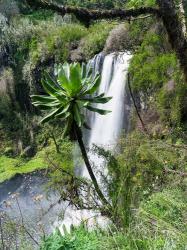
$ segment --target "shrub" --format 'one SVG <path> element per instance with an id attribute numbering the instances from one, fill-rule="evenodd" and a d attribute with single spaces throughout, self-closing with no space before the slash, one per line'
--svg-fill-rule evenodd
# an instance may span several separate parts
<path id="1" fill-rule="evenodd" d="M 110 31 L 115 27 L 115 23 L 102 21 L 103 22 L 96 23 L 91 26 L 88 30 L 88 35 L 84 37 L 81 41 L 79 48 L 80 52 L 83 56 L 83 58 L 87 60 L 91 59 L 94 55 L 102 51 L 105 45 L 107 37 L 108 37 Z"/>
<path id="2" fill-rule="evenodd" d="M 149 31 L 145 37 L 143 42 L 134 56 L 131 62 L 130 69 L 129 69 L 131 76 L 131 83 L 132 87 L 136 93 L 140 93 L 141 98 L 141 102 L 145 104 L 148 109 L 154 108 L 158 113 L 163 123 L 169 126 L 180 126 L 182 122 L 186 119 L 185 111 L 187 103 L 187 99 L 184 93 L 186 92 L 186 85 L 184 84 L 184 80 L 183 75 L 179 67 L 177 59 L 175 54 L 171 53 L 169 49 L 165 50 L 162 44 L 164 44 L 163 37 L 164 39 L 164 35 L 160 35 L 153 33 Z M 163 49 L 164 53 L 161 53 Z"/>
<path id="3" fill-rule="evenodd" d="M 130 37 L 129 25 L 121 24 L 119 25 L 110 31 L 108 38 L 107 38 L 104 50 L 106 53 L 117 52 L 126 50 L 129 51 L 133 46 L 133 42 L 132 37 Z"/>
<path id="4" fill-rule="evenodd" d="M 165 187 L 180 183 L 182 188 L 185 184 L 184 179 L 180 173 L 184 173 L 186 170 L 186 163 L 187 155 L 185 147 L 177 147 L 177 143 L 173 144 L 156 139 L 151 140 L 144 135 L 138 132 L 131 133 L 126 139 L 120 140 L 120 144 L 118 146 L 120 149 L 120 153 L 116 154 L 99 149 L 98 154 L 106 159 L 108 163 L 109 178 L 105 178 L 104 181 L 115 208 L 114 217 L 114 221 L 120 225 L 127 226 L 130 222 L 133 210 L 138 208 L 141 201 L 148 197 L 153 193 L 163 189 Z"/>

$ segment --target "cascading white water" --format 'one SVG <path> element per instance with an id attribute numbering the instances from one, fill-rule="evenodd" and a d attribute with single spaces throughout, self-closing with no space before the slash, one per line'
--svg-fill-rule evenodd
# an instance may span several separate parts
<path id="1" fill-rule="evenodd" d="M 126 111 L 129 111 L 127 106 L 125 106 L 125 88 L 127 75 L 128 71 L 129 61 L 132 56 L 127 53 L 117 55 L 113 54 L 109 55 L 105 57 L 102 73 L 102 79 L 99 91 L 99 94 L 103 93 L 107 96 L 111 96 L 112 100 L 105 105 L 99 104 L 97 108 L 103 108 L 112 112 L 104 116 L 97 114 L 95 118 L 94 124 L 92 124 L 92 130 L 91 137 L 89 142 L 90 146 L 94 143 L 95 144 L 104 145 L 102 146 L 112 145 L 116 143 L 124 123 L 123 119 L 126 114 Z"/>
<path id="2" fill-rule="evenodd" d="M 132 56 L 128 53 L 118 53 L 117 55 L 113 54 L 107 55 L 104 59 L 102 54 L 97 55 L 89 62 L 88 67 L 92 67 L 95 74 L 99 70 L 102 76 L 101 84 L 99 89 L 99 93 L 105 93 L 105 95 L 113 97 L 109 103 L 102 105 L 97 105 L 96 107 L 112 111 L 109 114 L 102 116 L 98 114 L 89 114 L 89 119 L 91 127 L 91 133 L 89 137 L 89 147 L 92 147 L 93 144 L 107 148 L 112 149 L 116 144 L 121 132 L 123 127 L 126 131 L 128 129 L 129 123 L 130 102 L 128 94 L 126 91 L 126 82 L 128 70 L 129 62 Z M 69 207 L 66 211 L 65 216 L 63 223 L 67 229 L 70 228 L 71 224 L 75 225 L 79 224 L 82 220 L 87 221 L 95 216 L 98 216 L 97 223 L 102 222 L 100 223 L 106 222 L 106 218 L 103 222 L 103 218 L 93 211 L 83 210 L 77 210 Z M 98 167 L 105 163 L 95 155 L 91 153 L 89 156 L 90 160 Z M 82 173 L 82 177 L 89 178 L 89 175 L 85 166 Z"/>
<path id="3" fill-rule="evenodd" d="M 105 57 L 103 65 L 102 73 L 102 77 L 101 84 L 99 90 L 99 94 L 103 93 L 107 96 L 112 97 L 111 101 L 106 104 L 100 104 L 96 107 L 112 111 L 109 114 L 102 116 L 98 114 L 95 115 L 94 121 L 91 126 L 92 127 L 89 143 L 90 148 L 95 144 L 103 147 L 108 149 L 112 149 L 116 144 L 121 132 L 123 128 L 127 129 L 128 125 L 128 118 L 129 114 L 130 106 L 126 91 L 126 86 L 129 63 L 132 56 L 128 53 L 119 53 L 118 55 L 112 54 Z M 102 161 L 97 156 L 90 154 L 90 160 L 95 163 L 96 166 L 102 164 Z M 89 177 L 86 168 L 84 168 L 83 177 Z M 124 119 L 126 121 L 124 124 Z"/>

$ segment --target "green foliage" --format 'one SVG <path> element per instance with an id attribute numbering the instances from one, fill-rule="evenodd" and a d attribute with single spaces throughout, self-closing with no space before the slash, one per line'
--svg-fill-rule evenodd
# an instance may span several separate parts
<path id="1" fill-rule="evenodd" d="M 5 182 L 3 181 L 8 180 L 15 176 L 17 174 L 25 174 L 33 172 L 37 170 L 44 169 L 46 168 L 44 161 L 42 152 L 39 152 L 35 157 L 30 160 L 27 161 L 21 158 L 10 158 L 6 156 L 0 156 L 0 183 Z"/>
<path id="2" fill-rule="evenodd" d="M 97 9 L 99 8 L 112 9 L 116 7 L 120 7 L 124 6 L 125 0 L 124 2 L 119 0 L 99 0 L 101 1 L 94 0 L 75 0 L 58 0 L 58 2 L 64 4 L 64 5 L 77 6 L 86 8 Z"/>
<path id="3" fill-rule="evenodd" d="M 108 37 L 110 31 L 115 27 L 115 23 L 111 22 L 101 21 L 103 22 L 99 22 L 92 25 L 90 27 L 88 30 L 88 34 L 83 38 L 79 47 L 80 50 L 83 55 L 83 59 L 85 57 L 86 60 L 88 60 L 94 56 L 96 54 L 102 51 L 105 45 L 107 37 Z"/>
<path id="4" fill-rule="evenodd" d="M 63 171 L 66 171 L 72 175 L 74 174 L 74 170 L 73 153 L 74 146 L 73 143 L 68 140 L 62 139 L 62 137 L 59 141 L 59 151 L 61 152 L 57 152 L 54 143 L 50 143 L 50 146 L 45 149 L 45 163 L 48 167 L 51 176 L 50 181 L 52 181 L 54 185 L 54 187 L 58 189 L 57 186 L 58 184 L 60 190 L 62 186 L 61 180 L 63 183 Z M 69 178 L 71 177 L 70 175 Z"/>
<path id="5" fill-rule="evenodd" d="M 32 140 L 32 134 L 31 136 L 33 121 L 34 123 L 33 117 L 16 112 L 14 110 L 10 110 L 13 108 L 9 106 L 9 110 L 5 109 L 0 114 L 0 120 L 1 136 L 0 149 L 2 153 L 6 147 L 11 147 L 13 152 L 11 156 L 15 156 L 20 154 L 21 153 L 19 149 L 18 148 L 18 141 L 20 140 L 22 144 L 23 148 L 25 148 L 28 146 L 32 146 L 33 150 L 33 154 L 35 152 L 36 146 L 34 142 Z"/>
<path id="6" fill-rule="evenodd" d="M 158 89 L 171 77 L 172 77 L 169 71 L 173 72 L 177 64 L 177 60 L 174 54 L 166 53 L 165 54 L 161 53 L 162 47 L 162 40 L 158 34 L 148 32 L 144 40 L 139 49 L 133 58 L 131 64 L 130 68 L 130 72 L 133 76 L 132 83 L 134 89 L 138 91 L 149 92 L 153 90 Z"/>
<path id="7" fill-rule="evenodd" d="M 175 171 L 175 169 L 182 173 L 186 171 L 187 166 L 186 164 L 187 154 L 185 146 L 184 147 L 176 146 L 179 144 L 171 144 L 171 142 L 166 142 L 156 139 L 151 140 L 141 133 L 132 133 L 125 139 L 120 141 L 119 148 L 120 146 L 120 154 L 115 155 L 111 152 L 106 152 L 102 150 L 99 151 L 99 155 L 104 157 L 108 161 L 108 165 L 110 180 L 108 183 L 108 188 L 111 199 L 115 208 L 114 219 L 120 225 L 127 226 L 130 222 L 133 208 L 139 207 L 140 201 L 148 197 L 153 193 L 169 185 L 171 185 L 170 182 L 174 183 L 180 180 L 181 186 L 185 185 L 181 176 L 177 174 L 167 173 L 167 171 Z"/>
<path id="8" fill-rule="evenodd" d="M 80 227 L 80 228 L 72 230 L 71 234 L 66 233 L 64 237 L 62 237 L 61 233 L 58 231 L 53 235 L 47 239 L 41 248 L 41 250 L 50 250 L 48 249 L 55 250 L 59 249 L 76 250 L 98 250 L 100 246 L 100 243 L 98 237 L 101 237 L 101 233 L 97 232 L 98 231 L 93 231 L 89 233 L 87 231 L 84 227 Z"/>
<path id="9" fill-rule="evenodd" d="M 163 87 L 158 93 L 156 98 L 157 102 L 157 106 L 161 116 L 162 120 L 169 125 L 173 126 L 178 127 L 182 125 L 182 123 L 186 124 L 186 115 L 187 99 L 185 94 L 187 90 L 187 87 L 184 80 L 180 70 L 176 69 L 175 72 L 174 78 L 174 82 L 172 83 L 172 81 L 167 83 Z M 172 86 L 173 83 L 173 88 L 170 88 L 170 84 Z"/>
<path id="10" fill-rule="evenodd" d="M 35 40 L 32 39 L 32 44 L 31 42 L 30 50 L 31 64 L 35 64 L 33 66 L 41 60 L 45 61 L 49 58 L 51 58 L 55 57 L 55 61 L 58 62 L 66 61 L 69 58 L 70 54 L 71 46 L 73 45 L 75 46 L 80 39 L 87 34 L 87 33 L 86 29 L 82 26 L 77 24 L 64 24 L 64 25 L 53 27 L 55 26 L 48 26 L 46 31 L 43 30 L 43 34 Z"/>
<path id="11" fill-rule="evenodd" d="M 148 200 L 148 201 L 144 203 L 143 202 L 141 207 L 142 211 L 142 215 L 143 217 L 147 215 L 147 217 L 149 216 L 153 218 L 158 221 L 158 224 L 162 224 L 163 227 L 167 227 L 177 233 L 181 234 L 183 233 L 187 233 L 187 228 L 185 222 L 185 214 L 187 210 L 187 200 L 184 192 L 180 189 L 175 189 L 169 190 L 171 189 L 167 189 L 162 192 L 153 194 Z"/>
<path id="12" fill-rule="evenodd" d="M 117 0 L 113 0 L 115 1 L 109 0 L 99 0 L 101 1 L 95 0 L 82 0 L 84 1 L 78 0 L 58 0 L 58 2 L 64 4 L 72 6 L 77 6 L 86 8 L 97 9 L 109 9 L 120 8 L 124 8 L 127 6 L 131 8 L 132 7 L 152 6 L 155 6 L 155 0 L 123 0 L 125 1 Z"/>
<path id="13" fill-rule="evenodd" d="M 52 11 L 48 10 L 37 10 L 33 11 L 30 13 L 26 15 L 25 16 L 29 18 L 29 19 L 37 24 L 38 23 L 41 21 L 45 21 L 44 20 L 46 21 L 52 19 L 54 17 L 54 13 Z"/>
<path id="14" fill-rule="evenodd" d="M 96 112 L 103 115 L 111 111 L 104 110 L 93 107 L 92 104 L 97 103 L 107 103 L 112 97 L 105 97 L 103 93 L 95 97 L 87 96 L 92 95 L 96 92 L 99 87 L 100 83 L 100 75 L 96 74 L 93 78 L 92 71 L 87 71 L 87 68 L 85 64 L 74 63 L 72 64 L 65 63 L 62 65 L 58 65 L 55 69 L 55 73 L 56 79 L 51 78 L 51 76 L 46 72 L 42 81 L 43 88 L 47 92 L 48 96 L 35 95 L 31 96 L 34 105 L 42 110 L 51 110 L 52 112 L 42 119 L 41 124 L 57 118 L 65 120 L 66 124 L 64 135 L 68 134 L 76 129 L 75 126 L 88 128 L 83 110 L 83 109 L 87 109 L 91 111 Z"/>
<path id="15" fill-rule="evenodd" d="M 129 71 L 132 75 L 131 82 L 134 91 L 142 93 L 142 101 L 145 102 L 148 107 L 155 107 L 160 116 L 161 120 L 166 124 L 170 126 L 174 126 L 179 125 L 185 120 L 185 112 L 187 100 L 185 95 L 186 89 L 186 85 L 184 82 L 183 75 L 179 67 L 177 59 L 175 54 L 171 53 L 165 44 L 164 39 L 165 35 L 159 35 L 148 31 L 142 43 L 137 52 L 132 59 Z"/>
<path id="16" fill-rule="evenodd" d="M 127 1 L 127 6 L 130 8 L 134 8 L 146 6 L 153 7 L 156 5 L 156 1 L 154 0 L 131 0 Z"/>
<path id="17" fill-rule="evenodd" d="M 133 222 L 130 225 L 125 231 L 117 229 L 110 224 L 106 230 L 96 229 L 88 230 L 86 226 L 82 226 L 72 229 L 70 233 L 66 233 L 63 237 L 58 230 L 41 244 L 41 250 L 55 250 L 59 249 L 76 250 L 99 250 L 108 249 L 132 250 L 136 249 L 141 250 L 158 250 L 162 249 L 167 250 L 182 250 L 186 248 L 187 238 L 185 234 L 186 230 L 185 219 L 186 203 L 185 192 L 180 189 L 173 189 L 169 190 L 165 190 L 151 196 L 147 202 L 144 201 L 135 214 Z"/>

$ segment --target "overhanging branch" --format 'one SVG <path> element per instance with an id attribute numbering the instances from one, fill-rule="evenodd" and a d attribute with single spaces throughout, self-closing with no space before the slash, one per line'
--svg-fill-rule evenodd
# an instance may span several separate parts
<path id="1" fill-rule="evenodd" d="M 132 17 L 136 17 L 142 15 L 153 14 L 159 16 L 160 16 L 160 13 L 158 9 L 149 7 L 145 7 L 134 9 L 123 10 L 119 9 L 107 10 L 91 10 L 84 8 L 79 8 L 67 6 L 65 6 L 52 2 L 51 2 L 44 0 L 26 0 L 28 4 L 32 7 L 36 8 L 40 8 L 54 11 L 63 16 L 66 14 L 74 14 L 79 21 L 86 23 L 84 24 L 89 24 L 91 20 L 112 19 L 122 19 L 120 20 L 128 19 Z"/>
<path id="2" fill-rule="evenodd" d="M 162 20 L 167 32 L 170 43 L 177 56 L 184 73 L 186 84 L 187 82 L 187 39 L 184 33 L 184 23 L 182 24 L 177 12 L 176 11 L 176 5 L 174 0 L 156 0 L 157 4 L 158 4 L 158 8 L 146 7 L 139 8 L 126 10 L 115 9 L 111 10 L 91 10 L 83 8 L 79 8 L 60 5 L 56 3 L 50 2 L 46 0 L 25 0 L 29 5 L 35 8 L 39 8 L 51 10 L 56 12 L 63 16 L 66 14 L 74 14 L 78 20 L 88 26 L 89 26 L 91 20 L 112 19 L 127 20 L 133 18 L 143 15 L 154 15 L 158 17 Z"/>

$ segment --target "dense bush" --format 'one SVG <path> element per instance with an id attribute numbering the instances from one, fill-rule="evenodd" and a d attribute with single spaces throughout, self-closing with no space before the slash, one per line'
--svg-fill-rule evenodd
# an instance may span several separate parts
<path id="1" fill-rule="evenodd" d="M 93 24 L 88 30 L 88 34 L 82 39 L 78 48 L 78 53 L 81 53 L 82 57 L 84 60 L 88 60 L 90 59 L 96 54 L 102 51 L 105 45 L 107 37 L 108 37 L 110 31 L 115 27 L 115 23 L 111 22 L 107 22 L 103 21 L 103 22 Z"/>
<path id="2" fill-rule="evenodd" d="M 182 188 L 186 185 L 182 173 L 185 173 L 187 156 L 186 148 L 179 144 L 179 139 L 172 142 L 168 136 L 168 141 L 164 141 L 156 138 L 151 140 L 146 136 L 138 132 L 129 135 L 126 139 L 122 139 L 118 145 L 118 151 L 120 148 L 120 153 L 115 154 L 96 147 L 96 151 L 100 157 L 107 159 L 108 164 L 109 178 L 104 178 L 104 182 L 107 187 L 110 196 L 114 207 L 115 208 L 113 216 L 117 224 L 125 226 L 129 225 L 133 210 L 138 208 L 141 201 L 148 198 L 151 194 L 159 191 L 168 186 L 172 186 L 171 181 L 174 187 L 180 183 Z"/>
<path id="3" fill-rule="evenodd" d="M 154 109 L 159 113 L 161 120 L 165 123 L 170 126 L 180 126 L 181 122 L 185 121 L 185 113 L 187 101 L 184 93 L 186 93 L 186 86 L 184 83 L 183 75 L 180 70 L 175 54 L 171 53 L 169 48 L 164 40 L 165 35 L 161 35 L 153 33 L 149 31 L 145 37 L 144 40 L 136 53 L 133 58 L 129 70 L 132 76 L 131 81 L 132 86 L 135 92 L 139 92 L 141 96 L 141 101 L 145 103 L 148 108 L 156 107 Z"/>

